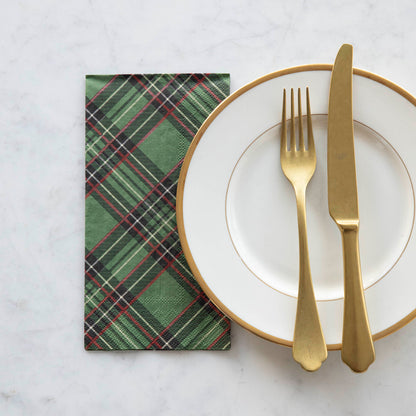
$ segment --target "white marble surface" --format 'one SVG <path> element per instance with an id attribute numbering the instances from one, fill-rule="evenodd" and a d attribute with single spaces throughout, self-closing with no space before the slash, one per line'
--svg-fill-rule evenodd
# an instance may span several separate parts
<path id="1" fill-rule="evenodd" d="M 83 350 L 83 212 L 84 74 L 90 73 L 169 72 L 231 72 L 232 91 L 263 74 L 292 65 L 332 61 L 341 43 L 348 42 L 355 44 L 355 66 L 381 74 L 416 94 L 416 3 L 412 0 L 398 2 L 369 0 L 338 2 L 328 0 L 254 1 L 167 1 L 99 0 L 61 2 L 42 0 L 36 2 L 2 0 L 0 34 L 0 265 L 0 415 L 216 415 L 413 415 L 416 404 L 416 322 L 376 343 L 377 361 L 365 374 L 355 375 L 341 362 L 339 352 L 332 352 L 321 370 L 313 374 L 305 373 L 291 360 L 291 350 L 262 340 L 233 324 L 233 349 L 228 352 L 160 352 L 88 353 Z"/>

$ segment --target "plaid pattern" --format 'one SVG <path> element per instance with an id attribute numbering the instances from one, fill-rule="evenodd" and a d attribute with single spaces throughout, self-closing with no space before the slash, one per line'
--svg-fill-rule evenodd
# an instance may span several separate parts
<path id="1" fill-rule="evenodd" d="M 201 349 L 226 350 L 230 348 L 230 322 L 209 300 L 195 281 L 185 260 L 178 237 L 175 212 L 176 190 L 181 165 L 189 144 L 200 126 L 213 109 L 229 94 L 229 74 L 155 74 L 151 75 L 123 75 L 107 76 L 91 75 L 86 77 L 86 214 L 85 242 L 86 248 L 85 281 L 85 346 L 86 350 L 171 349 Z"/>

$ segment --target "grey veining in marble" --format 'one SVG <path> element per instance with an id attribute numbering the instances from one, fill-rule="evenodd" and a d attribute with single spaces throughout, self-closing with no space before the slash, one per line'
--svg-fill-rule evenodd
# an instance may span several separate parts
<path id="1" fill-rule="evenodd" d="M 265 1 L 241 0 L 196 2 L 190 0 L 166 1 L 100 0 L 58 2 L 47 0 L 34 1 L 2 1 L 0 33 L 0 265 L 0 415 L 26 415 L 216 415 L 412 415 L 416 406 L 416 324 L 412 323 L 398 332 L 376 343 L 377 360 L 367 373 L 357 376 L 341 363 L 339 352 L 332 352 L 319 373 L 304 373 L 292 360 L 290 350 L 263 340 L 233 324 L 233 346 L 231 352 L 160 352 L 88 353 L 83 350 L 83 214 L 84 74 L 90 73 L 171 72 L 231 72 L 233 90 L 266 73 L 294 65 L 332 61 L 341 43 L 355 44 L 355 66 L 381 74 L 416 94 L 416 2 L 409 0 L 396 2 L 367 0 L 342 2 L 319 0 Z"/>

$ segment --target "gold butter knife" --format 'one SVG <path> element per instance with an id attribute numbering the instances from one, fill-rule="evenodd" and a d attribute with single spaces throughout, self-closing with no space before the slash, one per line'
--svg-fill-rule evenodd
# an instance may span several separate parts
<path id="1" fill-rule="evenodd" d="M 368 320 L 361 276 L 361 272 L 358 237 L 359 223 L 359 215 L 355 164 L 352 101 L 352 45 L 344 44 L 340 49 L 336 58 L 332 72 L 329 100 L 328 119 L 328 153 L 327 157 L 328 175 L 328 201 L 330 214 L 340 229 L 342 236 L 344 267 L 344 311 L 342 345 L 342 359 L 354 372 L 364 372 L 375 359 L 375 353 Z"/>

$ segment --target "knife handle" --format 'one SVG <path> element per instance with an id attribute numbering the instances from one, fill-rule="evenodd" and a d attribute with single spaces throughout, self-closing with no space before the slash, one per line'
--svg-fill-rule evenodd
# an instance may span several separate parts
<path id="1" fill-rule="evenodd" d="M 366 308 L 361 275 L 358 235 L 358 223 L 355 227 L 341 229 L 342 233 L 344 260 L 344 313 L 342 347 L 342 359 L 353 371 L 358 372 L 366 371 L 369 366 L 375 359 L 375 354 Z"/>

